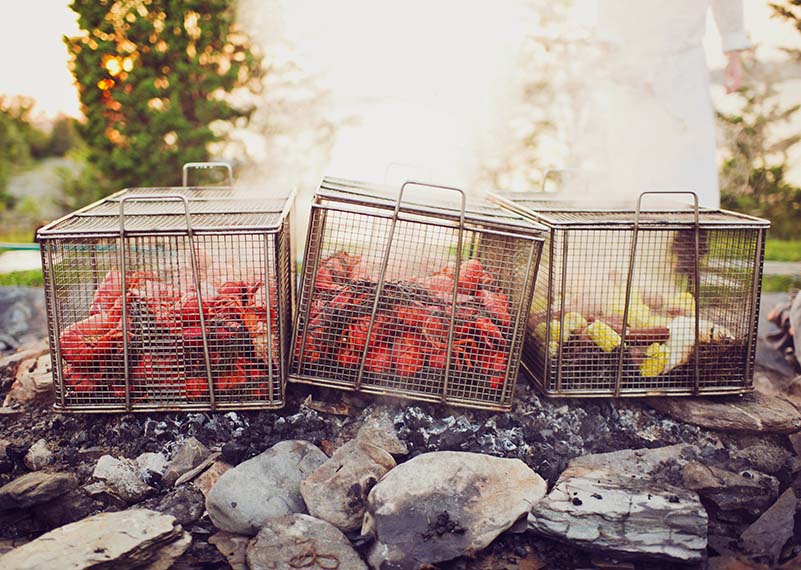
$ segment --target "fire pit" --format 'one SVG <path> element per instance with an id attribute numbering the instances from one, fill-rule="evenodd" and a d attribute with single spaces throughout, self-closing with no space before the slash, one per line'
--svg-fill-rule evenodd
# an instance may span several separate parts
<path id="1" fill-rule="evenodd" d="M 404 183 L 399 196 L 390 189 L 341 180 L 325 179 L 313 201 L 290 369 L 290 380 L 345 389 L 490 409 L 511 409 L 525 323 L 542 245 L 542 228 L 485 201 L 467 207 L 461 190 L 416 183 Z M 409 186 L 425 187 L 428 194 L 450 192 L 461 199 L 461 207 L 403 201 Z"/>
<path id="2" fill-rule="evenodd" d="M 770 222 L 728 211 L 699 209 L 696 200 L 694 209 L 641 212 L 642 195 L 635 210 L 591 209 L 572 203 L 533 196 L 511 195 L 493 197 L 497 203 L 548 227 L 543 268 L 539 273 L 527 328 L 523 364 L 541 390 L 548 395 L 584 397 L 742 393 L 751 390 L 765 236 Z"/>
<path id="3" fill-rule="evenodd" d="M 272 199 L 231 187 L 179 187 L 126 189 L 47 225 L 36 234 L 41 245 L 57 410 L 64 412 L 93 412 L 275 408 L 284 405 L 285 354 L 288 347 L 293 290 L 291 284 L 289 215 L 293 202 L 292 196 Z"/>

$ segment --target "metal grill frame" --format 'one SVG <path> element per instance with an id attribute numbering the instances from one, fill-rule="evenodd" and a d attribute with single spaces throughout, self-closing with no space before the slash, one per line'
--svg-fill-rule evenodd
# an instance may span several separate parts
<path id="1" fill-rule="evenodd" d="M 461 189 L 410 181 L 403 184 L 400 191 L 361 182 L 329 178 L 324 178 L 312 202 L 294 330 L 289 359 L 289 381 L 352 391 L 440 403 L 478 409 L 506 411 L 511 410 L 525 326 L 525 314 L 532 298 L 540 256 L 542 252 L 544 227 L 485 202 L 484 209 L 465 209 L 465 195 Z M 408 388 L 387 387 L 365 384 L 363 380 L 368 348 L 367 343 L 361 352 L 357 378 L 351 381 L 328 376 L 303 374 L 303 359 L 296 356 L 303 353 L 311 302 L 314 297 L 314 283 L 319 270 L 323 252 L 327 217 L 331 214 L 353 214 L 376 220 L 387 220 L 390 227 L 387 241 L 382 253 L 382 265 L 377 278 L 378 287 L 373 299 L 367 338 L 371 338 L 378 305 L 382 298 L 390 252 L 393 248 L 394 226 L 399 222 L 412 222 L 424 226 L 458 230 L 457 252 L 463 251 L 463 241 L 465 233 L 523 240 L 529 245 L 528 264 L 524 271 L 526 278 L 519 306 L 512 307 L 514 323 L 502 389 L 497 403 L 465 397 L 455 397 L 448 394 L 448 375 L 452 365 L 454 314 L 458 303 L 455 297 L 449 304 L 447 359 L 441 393 L 434 394 Z M 461 196 L 461 208 L 453 209 L 428 203 L 403 201 L 404 191 L 409 185 L 456 192 Z M 454 282 L 458 280 L 460 263 L 456 263 Z M 320 226 L 319 234 L 313 234 L 317 219 Z"/>
<path id="2" fill-rule="evenodd" d="M 728 210 L 700 208 L 694 192 L 651 191 L 639 195 L 635 209 L 616 209 L 583 208 L 571 199 L 559 202 L 559 192 L 491 194 L 489 199 L 500 206 L 547 227 L 546 250 L 548 273 L 545 293 L 547 322 L 545 344 L 536 343 L 527 328 L 522 365 L 540 392 L 549 397 L 624 397 L 734 395 L 752 391 L 763 269 L 765 240 L 770 221 Z M 631 246 L 627 255 L 628 261 L 623 322 L 628 322 L 632 291 L 632 280 L 638 248 L 638 237 L 644 232 L 666 232 L 691 229 L 694 235 L 695 299 L 698 303 L 700 272 L 699 236 L 702 231 L 742 230 L 755 233 L 756 241 L 746 347 L 741 384 L 737 386 L 701 386 L 699 326 L 703 304 L 695 308 L 695 348 L 693 355 L 694 378 L 690 385 L 677 388 L 635 389 L 624 387 L 623 350 L 619 351 L 614 387 L 610 389 L 571 389 L 571 379 L 563 375 L 563 342 L 559 342 L 558 352 L 554 358 L 547 355 L 547 346 L 552 337 L 551 322 L 558 320 L 563 331 L 565 312 L 563 306 L 558 319 L 554 318 L 553 302 L 557 297 L 564 300 L 570 280 L 567 269 L 569 235 L 588 230 L 593 231 L 626 232 L 631 236 Z M 694 204 L 691 210 L 642 210 L 643 197 L 649 195 L 677 195 L 692 195 Z M 621 336 L 621 346 L 625 346 L 626 337 L 629 327 L 624 327 Z M 560 251 L 555 246 L 556 236 L 562 236 Z M 561 265 L 561 276 L 555 275 L 554 268 Z M 556 367 L 555 383 L 551 381 L 554 372 L 552 366 Z M 591 219 L 597 215 L 607 220 Z M 535 356 L 542 364 L 535 363 Z"/>
<path id="3" fill-rule="evenodd" d="M 194 204 L 221 199 L 214 194 L 228 195 L 228 199 L 247 201 L 249 195 L 240 188 L 229 186 L 197 187 L 131 188 L 120 191 L 46 225 L 37 232 L 37 240 L 40 244 L 54 381 L 56 388 L 55 410 L 64 413 L 89 413 L 276 409 L 284 407 L 288 351 L 295 291 L 292 268 L 290 223 L 295 199 L 294 191 L 279 200 L 281 209 L 261 210 L 263 223 L 255 225 L 242 225 L 199 227 L 193 224 Z M 208 397 L 204 400 L 180 400 L 154 403 L 133 401 L 129 366 L 127 303 L 122 303 L 125 382 L 125 401 L 118 403 L 70 403 L 65 383 L 60 335 L 69 323 L 60 322 L 62 304 L 68 302 L 56 296 L 56 269 L 52 251 L 63 243 L 84 243 L 94 259 L 97 254 L 93 245 L 102 240 L 113 241 L 122 275 L 123 298 L 127 298 L 128 291 L 125 270 L 127 253 L 135 239 L 162 238 L 186 239 L 190 250 L 192 284 L 200 291 L 194 240 L 247 239 L 255 243 L 264 242 L 263 263 L 260 268 L 265 271 L 264 286 L 267 302 L 267 330 L 269 362 L 264 373 L 269 395 L 265 398 L 243 397 L 242 402 L 231 398 L 221 402 L 215 396 L 215 387 L 208 355 L 208 337 L 203 310 L 199 310 L 205 359 L 205 374 L 208 385 Z M 157 228 L 130 229 L 125 226 L 126 220 L 148 215 L 124 212 L 127 202 L 178 203 L 184 212 L 169 212 L 185 219 L 184 227 L 161 230 Z M 119 219 L 119 229 L 103 231 L 60 229 L 71 221 L 80 218 L 90 219 L 110 216 Z M 278 331 L 272 331 L 270 288 L 273 284 L 275 289 Z M 272 337 L 277 334 L 278 356 L 274 365 Z M 242 212 L 233 209 L 216 212 L 227 216 L 237 216 Z M 207 163 L 193 164 L 186 166 L 208 168 Z M 246 206 L 243 211 L 253 211 Z M 92 267 L 96 270 L 96 260 Z"/>

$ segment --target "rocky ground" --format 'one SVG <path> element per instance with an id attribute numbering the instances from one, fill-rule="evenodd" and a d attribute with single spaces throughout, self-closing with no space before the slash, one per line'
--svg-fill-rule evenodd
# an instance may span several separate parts
<path id="1" fill-rule="evenodd" d="M 780 355 L 760 350 L 759 391 L 739 399 L 557 400 L 542 398 L 521 378 L 512 413 L 480 412 L 290 385 L 288 406 L 277 412 L 182 413 L 119 415 L 66 415 L 53 413 L 48 359 L 43 342 L 36 292 L 2 291 L 0 295 L 0 324 L 10 322 L 0 365 L 0 531 L 0 568 L 339 568 L 539 569 L 544 568 L 697 568 L 730 569 L 801 568 L 801 516 L 796 516 L 801 488 L 801 401 L 791 368 Z"/>

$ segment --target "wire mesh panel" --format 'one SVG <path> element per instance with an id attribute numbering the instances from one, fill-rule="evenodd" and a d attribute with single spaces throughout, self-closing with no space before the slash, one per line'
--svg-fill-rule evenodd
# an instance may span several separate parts
<path id="1" fill-rule="evenodd" d="M 621 396 L 741 393 L 751 389 L 765 236 L 769 223 L 763 220 L 724 211 L 706 210 L 662 211 L 588 210 L 562 203 L 517 197 L 494 197 L 497 202 L 550 228 L 528 320 L 522 363 L 545 394 L 564 396 Z"/>
<path id="2" fill-rule="evenodd" d="M 312 208 L 293 347 L 290 360 L 290 379 L 319 385 L 490 409 L 510 409 L 528 309 L 542 245 L 541 228 L 485 202 L 467 212 L 440 204 L 403 202 L 397 193 L 356 183 L 326 179 L 315 197 Z"/>
<path id="3" fill-rule="evenodd" d="M 284 401 L 285 361 L 290 340 L 291 290 L 288 219 L 293 197 L 264 200 L 232 188 L 130 189 L 117 194 L 48 225 L 37 233 L 41 246 L 54 377 L 57 393 L 56 408 L 62 411 L 143 411 L 181 409 L 229 409 L 282 407 Z"/>

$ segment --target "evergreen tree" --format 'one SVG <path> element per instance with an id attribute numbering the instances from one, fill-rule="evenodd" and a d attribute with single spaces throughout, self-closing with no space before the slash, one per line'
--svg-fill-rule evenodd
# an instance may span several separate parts
<path id="1" fill-rule="evenodd" d="M 260 55 L 251 47 L 249 38 L 235 23 L 235 0 L 74 0 L 69 7 L 77 13 L 81 35 L 63 38 L 71 55 L 71 70 L 76 80 L 86 121 L 80 131 L 87 145 L 88 169 L 72 184 L 75 195 L 84 201 L 123 187 L 175 185 L 179 183 L 181 165 L 186 162 L 208 160 L 216 143 L 224 143 L 230 130 L 246 123 L 254 107 L 241 104 L 247 92 L 259 92 L 263 73 Z"/>
<path id="2" fill-rule="evenodd" d="M 790 151 L 801 139 L 799 133 L 777 138 L 778 132 L 794 119 L 801 106 L 783 107 L 777 89 L 778 78 L 770 72 L 752 55 L 744 58 L 744 86 L 736 95 L 740 100 L 739 111 L 732 113 L 718 113 L 718 120 L 724 134 L 721 145 L 724 152 L 724 158 L 720 171 L 721 201 L 723 207 L 764 217 L 772 220 L 771 235 L 780 238 L 799 237 L 798 218 L 801 213 L 801 190 L 786 179 Z"/>

